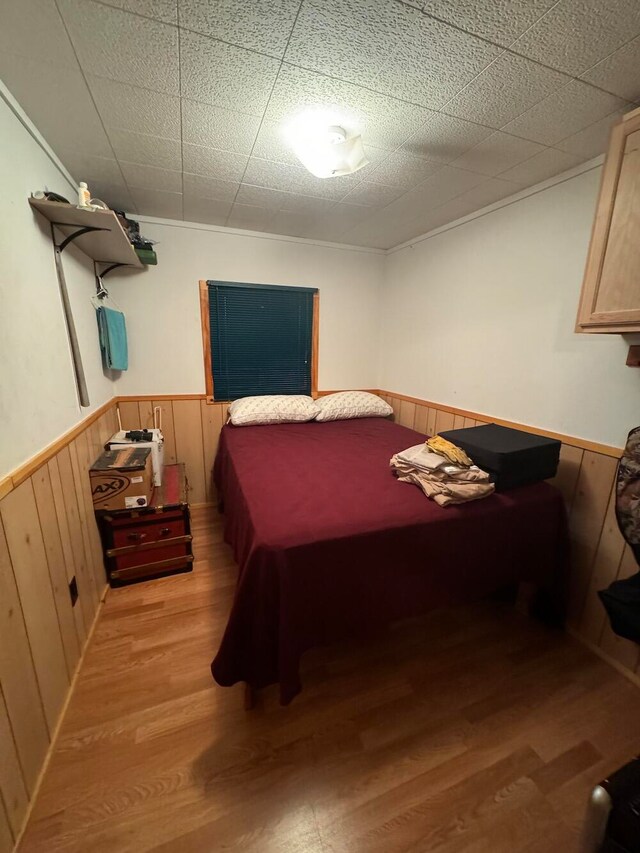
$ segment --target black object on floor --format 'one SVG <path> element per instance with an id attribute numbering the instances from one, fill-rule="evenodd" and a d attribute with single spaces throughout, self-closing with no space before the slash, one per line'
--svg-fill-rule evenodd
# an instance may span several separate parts
<path id="1" fill-rule="evenodd" d="M 537 482 L 554 477 L 557 471 L 561 444 L 559 440 L 544 437 L 492 423 L 480 426 L 451 430 L 440 433 L 441 436 L 464 450 L 477 466 L 489 473 L 496 486 L 498 492 L 519 486 Z"/>
<path id="2" fill-rule="evenodd" d="M 586 820 L 583 848 L 586 853 L 640 853 L 640 758 L 636 758 L 599 783 L 592 793 Z"/>

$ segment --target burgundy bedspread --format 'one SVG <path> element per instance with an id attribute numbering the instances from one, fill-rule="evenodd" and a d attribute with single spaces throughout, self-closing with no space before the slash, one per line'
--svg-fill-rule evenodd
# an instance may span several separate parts
<path id="1" fill-rule="evenodd" d="M 233 609 L 211 670 L 217 683 L 227 686 L 243 680 L 257 688 L 279 682 L 282 702 L 287 704 L 300 690 L 299 661 L 304 650 L 448 603 L 480 598 L 517 579 L 539 580 L 558 569 L 566 535 L 561 494 L 546 483 L 523 487 L 460 506 L 441 507 L 427 499 L 417 487 L 396 481 L 388 460 L 396 452 L 425 439 L 421 434 L 380 418 L 328 422 L 249 427 L 224 426 L 213 473 L 225 508 L 225 534 L 240 568 Z"/>

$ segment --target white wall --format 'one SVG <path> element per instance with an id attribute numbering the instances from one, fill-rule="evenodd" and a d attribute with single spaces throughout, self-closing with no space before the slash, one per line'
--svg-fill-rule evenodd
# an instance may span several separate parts
<path id="1" fill-rule="evenodd" d="M 379 358 L 379 387 L 470 410 L 621 447 L 630 428 L 640 423 L 640 370 L 624 366 L 629 342 L 618 335 L 586 335 L 573 332 L 600 175 L 599 167 L 387 255 L 386 280 L 382 304 L 381 344 Z"/>
<path id="2" fill-rule="evenodd" d="M 0 478 L 17 467 L 114 395 L 113 381 L 103 374 L 94 309 L 89 299 L 95 290 L 91 263 L 77 250 L 65 250 L 63 260 L 85 371 L 91 404 L 88 410 L 78 406 L 72 363 L 55 269 L 54 257 L 48 224 L 30 208 L 27 199 L 32 191 L 46 187 L 72 199 L 74 189 L 0 96 Z"/>
<path id="3" fill-rule="evenodd" d="M 273 235 L 248 235 L 192 224 L 156 220 L 139 216 L 142 234 L 158 241 L 159 264 L 142 274 L 109 281 L 110 292 L 126 315 L 129 344 L 129 369 L 118 381 L 117 394 L 163 394 L 204 393 L 205 387 L 199 304 L 199 279 L 210 279 L 319 287 L 320 296 L 319 388 L 328 389 L 377 387 L 377 358 L 379 302 L 385 256 L 374 250 L 359 250 L 318 245 Z"/>

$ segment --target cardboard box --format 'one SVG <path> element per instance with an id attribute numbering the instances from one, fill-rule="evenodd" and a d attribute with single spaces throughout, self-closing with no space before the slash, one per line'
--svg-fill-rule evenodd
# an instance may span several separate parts
<path id="1" fill-rule="evenodd" d="M 94 510 L 130 510 L 148 506 L 152 498 L 153 488 L 151 448 L 130 447 L 121 449 L 104 451 L 91 467 L 89 471 Z"/>

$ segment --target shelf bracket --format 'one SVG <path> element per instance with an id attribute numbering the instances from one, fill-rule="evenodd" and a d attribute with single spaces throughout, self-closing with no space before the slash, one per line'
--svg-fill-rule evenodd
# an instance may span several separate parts
<path id="1" fill-rule="evenodd" d="M 55 243 L 55 237 L 54 240 L 54 244 L 59 251 L 61 252 L 73 241 L 84 234 L 99 231 L 107 231 L 110 229 L 96 226 L 85 226 L 80 228 L 79 228 L 74 232 L 66 237 L 60 244 Z M 51 225 L 59 227 L 74 227 L 72 223 L 52 222 Z"/>
<path id="2" fill-rule="evenodd" d="M 99 278 L 103 278 L 111 272 L 120 267 L 126 267 L 131 265 L 123 263 L 117 262 L 108 265 L 102 272 L 98 273 L 96 271 L 96 276 Z M 101 263 L 107 263 L 103 262 L 96 261 L 96 264 Z"/>

